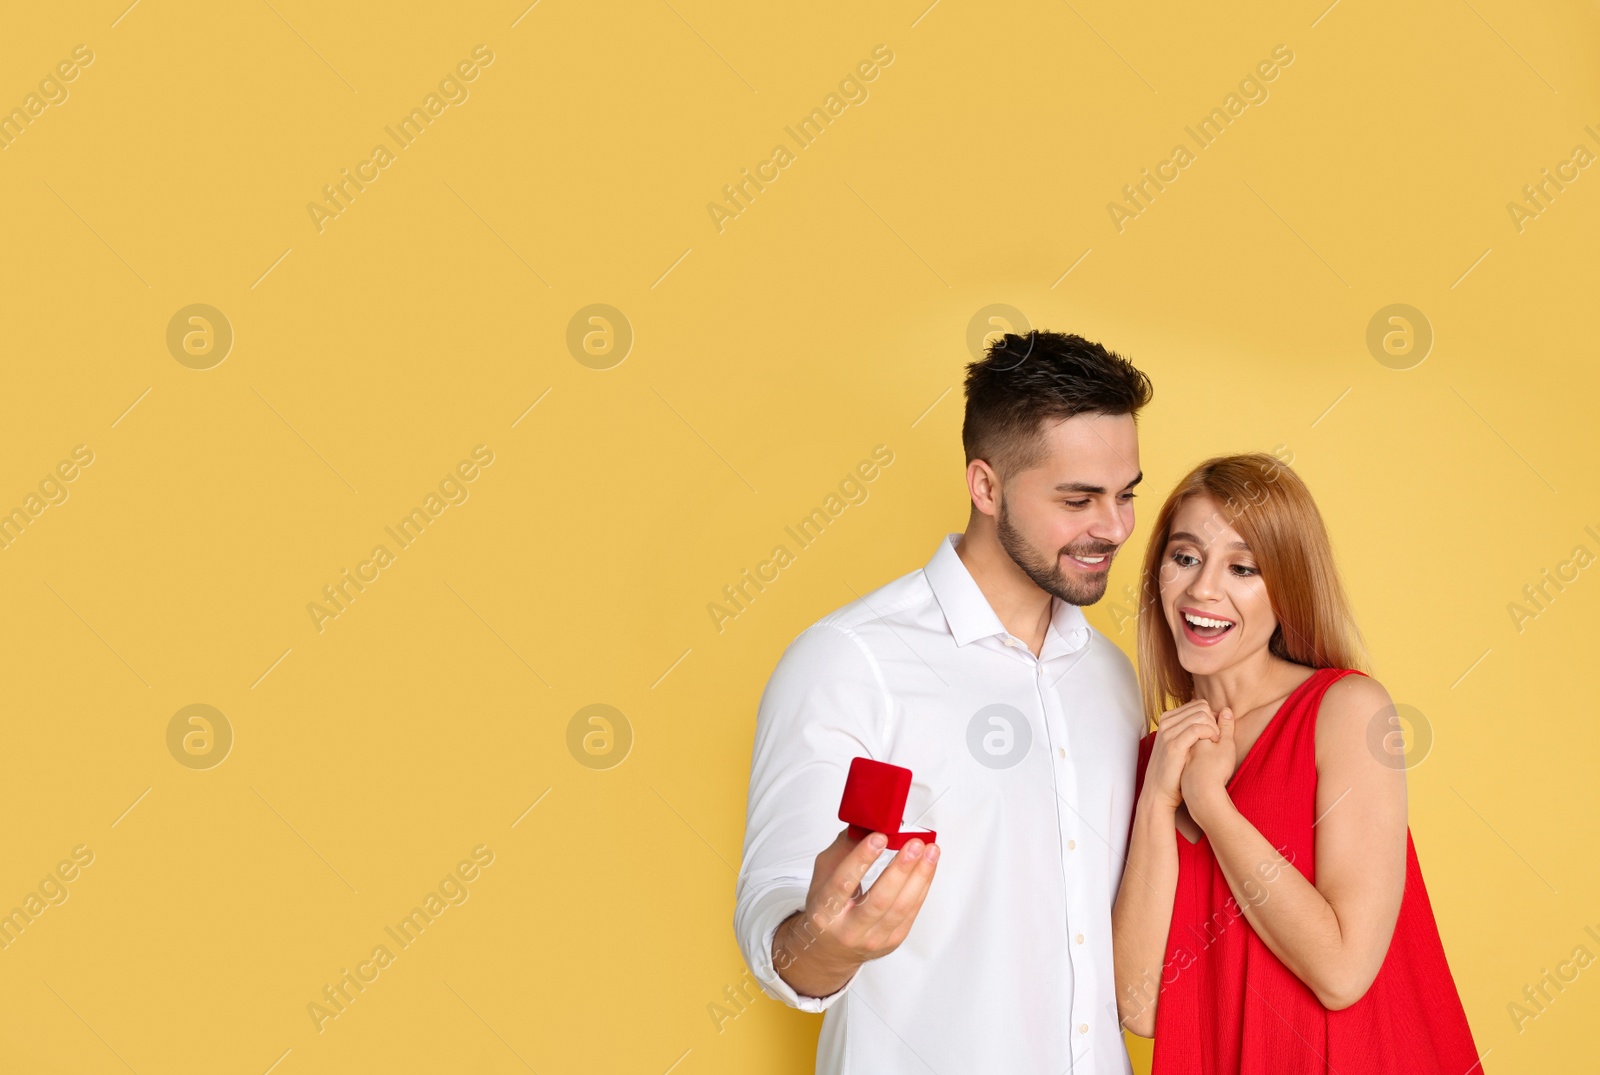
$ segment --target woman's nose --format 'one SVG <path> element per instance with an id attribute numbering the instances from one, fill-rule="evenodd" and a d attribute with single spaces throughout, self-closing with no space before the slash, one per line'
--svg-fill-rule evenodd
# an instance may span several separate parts
<path id="1" fill-rule="evenodd" d="M 1211 565 L 1205 565 L 1194 576 L 1188 592 L 1197 600 L 1208 600 L 1217 596 L 1220 591 L 1220 577 L 1218 572 L 1212 570 Z"/>

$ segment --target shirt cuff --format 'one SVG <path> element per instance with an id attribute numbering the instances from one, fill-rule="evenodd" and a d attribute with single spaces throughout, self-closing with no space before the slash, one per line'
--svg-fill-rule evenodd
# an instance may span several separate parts
<path id="1" fill-rule="evenodd" d="M 815 1013 L 824 1012 L 846 993 L 859 976 L 860 969 L 839 989 L 825 997 L 803 996 L 779 976 L 772 959 L 772 941 L 778 927 L 791 915 L 804 910 L 808 889 L 808 885 L 779 886 L 762 895 L 751 908 L 749 920 L 755 946 L 752 955 L 751 967 L 759 984 L 768 996 L 798 1010 Z"/>

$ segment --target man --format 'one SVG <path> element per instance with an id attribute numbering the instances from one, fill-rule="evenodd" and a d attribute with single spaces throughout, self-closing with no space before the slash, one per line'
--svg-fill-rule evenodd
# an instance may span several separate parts
<path id="1" fill-rule="evenodd" d="M 967 369 L 963 435 L 971 509 L 965 533 L 944 535 L 927 564 L 822 618 L 795 639 L 781 657 L 759 704 L 734 928 L 744 957 L 769 995 L 803 1011 L 824 1012 L 816 1072 L 1058 1075 L 1131 1071 L 1118 1020 L 1113 984 L 1110 913 L 1123 867 L 1142 718 L 1136 677 L 1128 657 L 1088 624 L 1080 607 L 1103 597 L 1110 563 L 1133 529 L 1132 491 L 1140 479 L 1135 416 L 1151 397 L 1150 381 L 1125 359 L 1075 335 L 1034 332 L 1003 337 Z M 898 853 L 882 854 L 880 833 L 854 842 L 836 815 L 849 766 L 858 755 L 909 768 L 914 774 L 903 827 L 937 831 L 936 845 L 910 840 Z"/>

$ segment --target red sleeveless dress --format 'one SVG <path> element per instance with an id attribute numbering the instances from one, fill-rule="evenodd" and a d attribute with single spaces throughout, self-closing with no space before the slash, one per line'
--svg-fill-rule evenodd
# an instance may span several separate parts
<path id="1" fill-rule="evenodd" d="M 1481 1075 L 1480 1060 L 1444 954 L 1408 827 L 1404 892 L 1390 947 L 1371 988 L 1353 1006 L 1332 1012 L 1277 958 L 1246 921 L 1204 834 L 1196 844 L 1178 832 L 1179 872 L 1156 1015 L 1152 1075 L 1379 1075 Z M 1320 702 L 1331 683 L 1357 670 L 1319 668 L 1287 698 L 1248 751 L 1227 788 L 1236 807 L 1307 879 L 1315 883 L 1315 725 Z M 1137 785 L 1141 789 L 1153 739 L 1148 734 L 1140 744 Z"/>

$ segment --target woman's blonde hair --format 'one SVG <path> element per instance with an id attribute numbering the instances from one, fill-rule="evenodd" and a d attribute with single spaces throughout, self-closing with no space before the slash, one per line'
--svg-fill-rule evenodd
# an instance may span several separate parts
<path id="1" fill-rule="evenodd" d="M 1197 496 L 1210 496 L 1219 508 L 1202 529 L 1211 531 L 1221 523 L 1232 527 L 1248 545 L 1262 578 L 1278 625 L 1269 643 L 1270 652 L 1282 659 L 1313 668 L 1337 667 L 1365 671 L 1364 645 L 1337 571 L 1326 527 L 1306 484 L 1275 456 L 1259 453 L 1213 457 L 1197 465 L 1172 491 L 1155 520 L 1142 568 L 1137 648 L 1142 701 L 1147 720 L 1153 726 L 1161 714 L 1194 698 L 1193 677 L 1180 664 L 1173 635 L 1165 617 L 1158 587 L 1173 519 L 1180 505 Z M 1215 532 L 1196 535 L 1209 542 Z"/>

